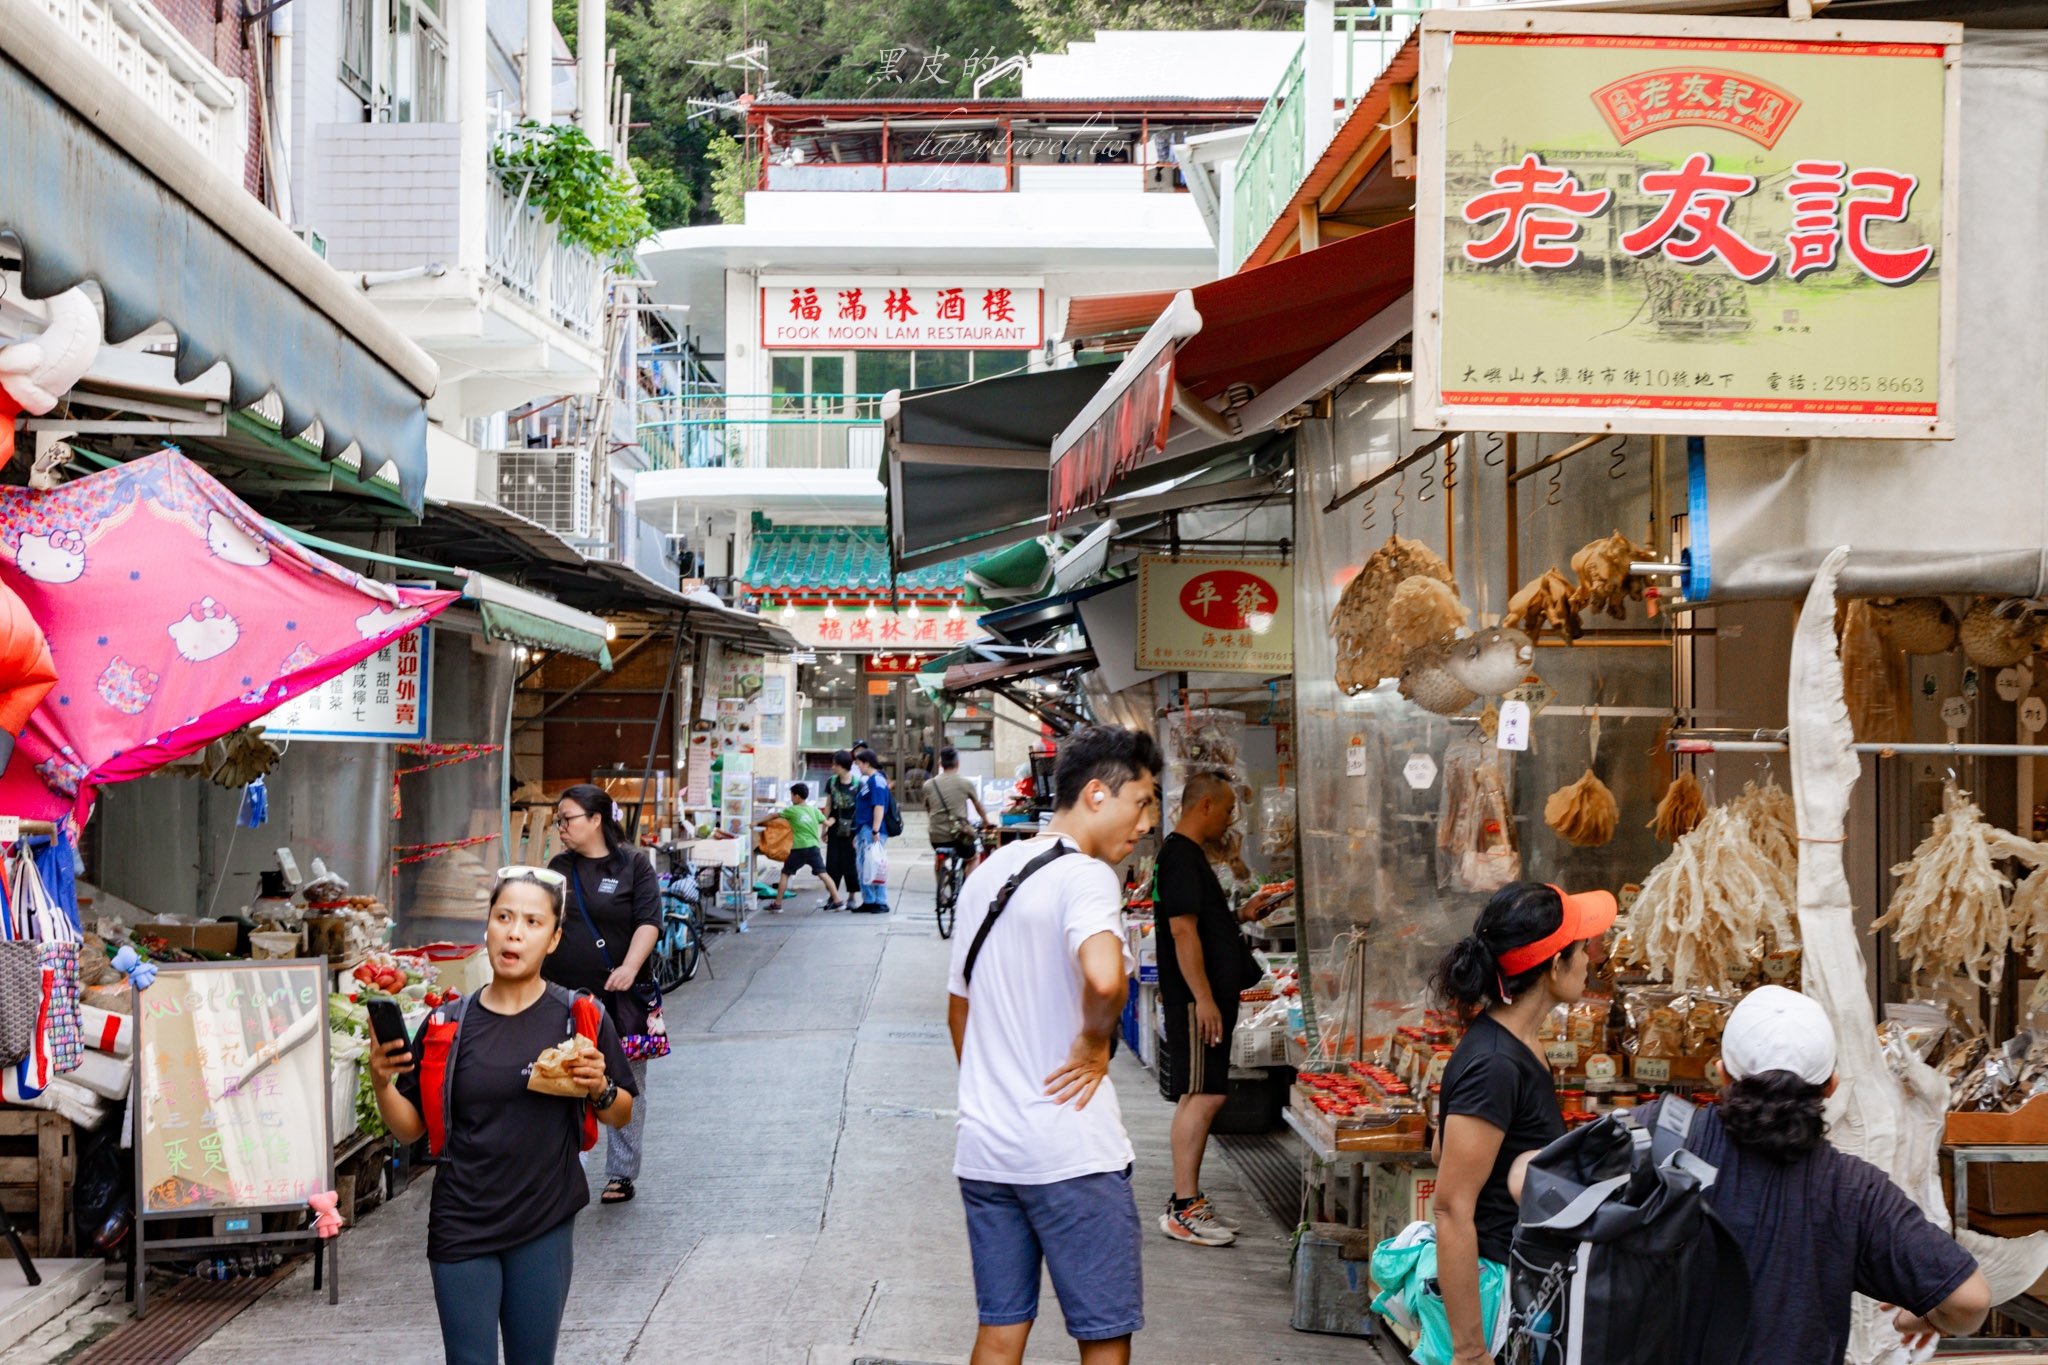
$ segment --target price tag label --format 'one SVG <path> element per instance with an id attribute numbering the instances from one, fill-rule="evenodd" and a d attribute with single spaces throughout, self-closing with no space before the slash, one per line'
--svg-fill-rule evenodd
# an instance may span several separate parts
<path id="1" fill-rule="evenodd" d="M 1435 1084 L 1440 1082 L 1451 1058 L 1447 1055 L 1438 1055 L 1433 1057 L 1426 1075 L 1426 1084 Z"/>
<path id="2" fill-rule="evenodd" d="M 1432 785 L 1437 775 L 1437 765 L 1431 756 L 1425 753 L 1417 753 L 1409 758 L 1403 768 L 1403 775 L 1409 786 L 1416 790 L 1424 790 Z"/>
<path id="3" fill-rule="evenodd" d="M 1364 777 L 1367 771 L 1367 753 L 1364 737 L 1360 735 L 1353 735 L 1350 740 L 1346 752 L 1346 776 L 1351 777 Z"/>
<path id="4" fill-rule="evenodd" d="M 1775 981 L 1789 978 L 1797 958 L 1797 951 L 1779 951 L 1768 954 L 1764 959 L 1763 966 L 1764 975 Z"/>
<path id="5" fill-rule="evenodd" d="M 1670 1063 L 1668 1059 L 1639 1057 L 1634 1060 L 1633 1073 L 1637 1079 L 1653 1082 L 1669 1082 L 1671 1073 Z"/>
<path id="6" fill-rule="evenodd" d="M 1530 704 L 1524 700 L 1512 698 L 1503 701 L 1500 710 L 1500 721 L 1496 742 L 1500 749 L 1511 751 L 1526 751 L 1529 746 L 1530 724 L 1533 713 Z"/>
<path id="7" fill-rule="evenodd" d="M 1707 1060 L 1704 1070 L 1707 1082 L 1714 1088 L 1719 1089 L 1725 1084 L 1725 1076 L 1719 1057 L 1717 1056 Z"/>
<path id="8" fill-rule="evenodd" d="M 1539 678 L 1533 677 L 1503 693 L 1503 700 L 1524 703 L 1531 716 L 1538 714 L 1554 700 L 1557 694 L 1553 688 Z"/>
<path id="9" fill-rule="evenodd" d="M 1997 673 L 1994 680 L 1994 688 L 2000 699 L 2007 702 L 2016 702 L 2031 688 L 2033 679 L 2030 669 L 2019 667 L 2006 667 Z"/>
<path id="10" fill-rule="evenodd" d="M 17 815 L 0 816 L 0 843 L 13 843 L 18 840 L 20 832 L 20 820 Z"/>
<path id="11" fill-rule="evenodd" d="M 1547 1045 L 1545 1051 L 1546 1058 L 1552 1067 L 1575 1067 L 1579 1059 L 1579 1049 L 1577 1044 L 1569 1042 L 1554 1042 Z"/>
<path id="12" fill-rule="evenodd" d="M 2048 725 L 2048 703 L 2039 697 L 2029 696 L 2021 702 L 2018 715 L 2021 726 L 2030 734 L 2038 733 Z"/>
<path id="13" fill-rule="evenodd" d="M 1586 1062 L 1585 1071 L 1589 1080 L 1605 1081 L 1616 1079 L 1618 1071 L 1617 1063 L 1613 1057 L 1600 1052 L 1589 1057 Z"/>
<path id="14" fill-rule="evenodd" d="M 1962 729 L 1968 725 L 1971 715 L 1971 707 L 1967 698 L 1959 695 L 1945 698 L 1941 704 L 1940 717 L 1943 724 L 1950 729 Z"/>
<path id="15" fill-rule="evenodd" d="M 1626 915 L 1633 907 L 1642 892 L 1641 884 L 1628 883 L 1623 885 L 1617 897 L 1618 911 L 1620 915 Z"/>

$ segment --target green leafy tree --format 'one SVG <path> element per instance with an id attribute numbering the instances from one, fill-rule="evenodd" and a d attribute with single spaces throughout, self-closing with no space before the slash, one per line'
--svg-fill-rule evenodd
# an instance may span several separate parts
<path id="1" fill-rule="evenodd" d="M 1096 30 L 1128 31 L 1161 30 L 1274 29 L 1299 28 L 1300 7 L 1285 0 L 1014 0 L 1015 6 L 1032 31 L 1040 50 L 1061 51 L 1069 41 L 1089 39 Z"/>
<path id="2" fill-rule="evenodd" d="M 738 138 L 722 131 L 713 135 L 708 150 L 710 190 L 713 208 L 721 222 L 735 224 L 744 222 L 745 208 L 744 194 L 758 182 L 758 161 Z"/>
<path id="3" fill-rule="evenodd" d="M 493 148 L 493 162 L 507 188 L 540 209 L 545 220 L 556 225 L 561 238 L 605 257 L 624 257 L 653 230 L 638 187 L 574 125 L 541 125 L 527 119 L 515 127 Z"/>
<path id="4" fill-rule="evenodd" d="M 654 231 L 689 225 L 693 204 L 689 185 L 669 166 L 656 164 L 641 156 L 632 156 L 630 160 L 640 191 L 641 201 Z"/>

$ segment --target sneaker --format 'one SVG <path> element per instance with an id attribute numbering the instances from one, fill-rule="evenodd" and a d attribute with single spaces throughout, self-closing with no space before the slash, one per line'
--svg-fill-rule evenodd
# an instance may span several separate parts
<path id="1" fill-rule="evenodd" d="M 1201 1210 L 1210 1222 L 1233 1233 L 1239 1232 L 1242 1228 L 1241 1220 L 1223 1214 L 1210 1202 L 1205 1193 L 1197 1196 L 1196 1208 Z"/>
<path id="2" fill-rule="evenodd" d="M 1162 1232 L 1176 1240 L 1206 1246 L 1225 1246 L 1235 1241 L 1236 1233 L 1219 1225 L 1210 1219 L 1204 1206 L 1200 1202 L 1183 1209 L 1170 1208 L 1160 1216 L 1159 1224 Z"/>

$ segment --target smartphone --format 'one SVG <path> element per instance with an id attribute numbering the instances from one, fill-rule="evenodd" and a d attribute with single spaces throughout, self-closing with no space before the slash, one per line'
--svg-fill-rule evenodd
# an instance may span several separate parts
<path id="1" fill-rule="evenodd" d="M 393 1041 L 410 1042 L 401 1009 L 393 1000 L 379 998 L 368 1001 L 365 1006 L 372 1034 L 380 1044 Z"/>

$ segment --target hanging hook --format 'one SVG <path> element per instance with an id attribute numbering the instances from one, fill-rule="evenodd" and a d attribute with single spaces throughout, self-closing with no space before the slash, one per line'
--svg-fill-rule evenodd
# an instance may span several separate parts
<path id="1" fill-rule="evenodd" d="M 1554 465 L 1549 476 L 1548 485 L 1548 491 L 1544 502 L 1544 506 L 1558 506 L 1561 502 L 1561 465 Z"/>
<path id="2" fill-rule="evenodd" d="M 1368 532 L 1374 530 L 1376 519 L 1376 505 L 1377 489 L 1369 491 L 1366 496 L 1363 510 L 1362 529 Z"/>
<path id="3" fill-rule="evenodd" d="M 1502 433 L 1487 433 L 1492 443 L 1482 455 L 1482 463 L 1489 468 L 1499 468 L 1505 463 L 1505 439 Z"/>
<path id="4" fill-rule="evenodd" d="M 1447 496 L 1453 492 L 1457 485 L 1456 442 L 1445 448 L 1444 459 L 1444 473 L 1442 479 L 1442 489 Z"/>
<path id="5" fill-rule="evenodd" d="M 1617 436 L 1617 444 L 1612 453 L 1607 475 L 1611 479 L 1619 480 L 1626 477 L 1627 454 L 1626 447 L 1626 436 Z"/>
<path id="6" fill-rule="evenodd" d="M 1435 471 L 1438 463 L 1438 458 L 1432 455 L 1429 465 L 1421 472 L 1421 489 L 1418 494 L 1418 501 L 1425 503 L 1434 500 Z"/>
<path id="7" fill-rule="evenodd" d="M 1399 517 L 1405 502 L 1405 484 L 1406 472 L 1404 468 L 1397 477 L 1394 505 L 1391 510 L 1393 534 L 1398 534 Z"/>

